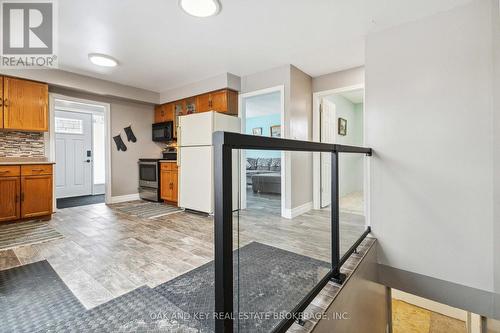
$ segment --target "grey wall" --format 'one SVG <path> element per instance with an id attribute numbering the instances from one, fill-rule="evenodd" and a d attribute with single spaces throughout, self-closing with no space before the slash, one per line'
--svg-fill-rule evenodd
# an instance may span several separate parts
<path id="1" fill-rule="evenodd" d="M 312 86 L 313 92 L 318 92 L 357 85 L 364 83 L 364 76 L 365 74 L 364 67 L 357 67 L 350 69 L 346 70 L 328 74 L 313 78 L 312 82 Z"/>
<path id="2" fill-rule="evenodd" d="M 290 87 L 291 65 L 285 65 L 265 71 L 241 77 L 241 93 L 246 93 L 277 86 L 284 86 L 284 97 L 285 119 L 284 129 L 282 129 L 282 138 L 289 138 L 289 127 L 287 122 L 288 120 L 288 111 L 290 103 Z M 291 209 L 292 206 L 291 201 L 291 192 L 288 188 L 284 194 L 285 206 L 286 209 Z M 290 174 L 290 165 L 285 165 L 286 174 Z M 289 160 L 289 157 L 285 156 L 285 160 Z"/>
<path id="3" fill-rule="evenodd" d="M 474 1 L 462 7 L 385 31 L 368 35 L 366 43 L 366 83 L 365 124 L 366 144 L 374 149 L 375 154 L 371 159 L 371 223 L 373 232 L 379 241 L 381 250 L 379 259 L 382 264 L 488 291 L 493 290 L 494 229 L 493 206 L 493 129 L 492 84 L 493 56 L 490 1 Z"/>
<path id="4" fill-rule="evenodd" d="M 242 77 L 241 80 L 241 92 L 245 93 L 281 85 L 283 85 L 285 94 L 284 98 L 285 102 L 285 129 L 282 134 L 284 138 L 303 140 L 312 140 L 312 78 L 308 75 L 292 65 L 286 65 L 262 72 Z M 290 176 L 291 188 L 286 190 L 285 197 L 285 209 L 291 209 L 312 202 L 312 155 L 308 153 L 288 153 L 290 163 L 286 167 L 286 174 Z"/>
<path id="5" fill-rule="evenodd" d="M 137 162 L 139 158 L 150 158 L 161 157 L 161 146 L 151 141 L 152 131 L 151 125 L 154 118 L 154 106 L 151 104 L 128 101 L 123 99 L 114 98 L 79 92 L 72 90 L 51 87 L 49 91 L 71 97 L 87 99 L 111 104 L 111 137 L 120 134 L 127 147 L 127 152 L 117 151 L 114 141 L 112 141 L 111 152 L 112 197 L 138 193 L 138 167 Z M 127 141 L 123 128 L 131 125 L 137 140 L 136 144 Z"/>
<path id="6" fill-rule="evenodd" d="M 493 84 L 493 105 L 494 113 L 493 117 L 494 137 L 494 149 L 493 153 L 494 161 L 494 187 L 494 221 L 498 221 L 494 225 L 494 239 L 500 240 L 500 210 L 500 172 L 497 171 L 500 170 L 500 15 L 499 0 L 490 0 L 492 5 L 491 16 L 492 14 L 492 18 L 493 58 L 493 71 L 494 75 Z M 500 241 L 496 241 L 495 244 L 494 258 L 495 274 L 495 291 L 500 294 Z M 500 304 L 498 304 L 499 313 L 500 311 Z M 498 330 L 500 333 L 500 324 Z"/>
<path id="7" fill-rule="evenodd" d="M 312 78 L 294 66 L 291 66 L 290 79 L 290 102 L 288 110 L 287 125 L 289 129 L 289 138 L 308 141 L 312 140 Z M 312 153 L 306 152 L 290 152 L 291 164 L 290 168 L 291 174 L 291 190 L 292 194 L 291 201 L 291 207 L 294 208 L 310 203 L 312 207 L 313 190 L 312 185 Z"/>
<path id="8" fill-rule="evenodd" d="M 155 92 L 107 81 L 65 71 L 54 69 L 34 69 L 30 70 L 10 69 L 1 69 L 1 74 L 35 80 L 48 83 L 52 86 L 59 87 L 63 89 L 72 89 L 103 96 L 114 96 L 143 102 L 158 103 L 160 94 Z"/>
<path id="9" fill-rule="evenodd" d="M 160 97 L 160 103 L 165 103 L 189 97 L 224 88 L 229 88 L 238 91 L 241 89 L 241 83 L 239 77 L 230 73 L 225 73 L 188 84 L 161 92 Z"/>

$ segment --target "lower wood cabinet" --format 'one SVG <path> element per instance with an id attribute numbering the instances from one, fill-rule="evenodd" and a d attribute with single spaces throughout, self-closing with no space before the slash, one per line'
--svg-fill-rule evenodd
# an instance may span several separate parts
<path id="1" fill-rule="evenodd" d="M 178 171 L 176 163 L 168 162 L 160 163 L 160 195 L 161 199 L 170 202 L 177 203 L 178 199 Z"/>
<path id="2" fill-rule="evenodd" d="M 0 177 L 0 222 L 6 221 L 15 220 L 20 218 L 20 188 L 20 177 Z"/>
<path id="3" fill-rule="evenodd" d="M 43 164 L 45 165 L 0 166 L 0 222 L 11 221 L 39 217 L 49 217 L 53 211 L 53 182 L 52 165 Z"/>
<path id="4" fill-rule="evenodd" d="M 25 176 L 21 177 L 21 218 L 26 218 L 42 216 L 46 216 L 52 214 L 52 175 L 41 175 L 39 176 Z"/>

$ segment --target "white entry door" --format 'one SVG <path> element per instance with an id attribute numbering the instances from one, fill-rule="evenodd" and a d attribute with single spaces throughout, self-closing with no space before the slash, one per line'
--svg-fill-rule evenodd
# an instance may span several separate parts
<path id="1" fill-rule="evenodd" d="M 90 195 L 92 194 L 92 115 L 87 113 L 70 112 L 55 110 L 55 133 L 56 171 L 55 175 L 56 181 L 56 197 L 59 198 Z"/>
<path id="2" fill-rule="evenodd" d="M 336 124 L 335 113 L 335 104 L 325 99 L 323 99 L 321 103 L 321 111 L 320 118 L 321 116 L 320 137 L 320 141 L 324 143 L 335 143 Z M 331 204 L 331 153 L 321 153 L 321 209 Z"/>

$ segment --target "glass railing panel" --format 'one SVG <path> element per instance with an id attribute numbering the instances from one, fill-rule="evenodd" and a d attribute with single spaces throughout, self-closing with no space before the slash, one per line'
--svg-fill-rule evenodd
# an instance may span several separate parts
<path id="1" fill-rule="evenodd" d="M 340 236 L 340 255 L 343 256 L 361 236 L 365 231 L 367 226 L 366 222 L 365 203 L 365 155 L 361 154 L 345 153 L 339 153 L 339 200 Z"/>
<path id="2" fill-rule="evenodd" d="M 292 311 L 331 270 L 331 216 L 329 211 L 313 210 L 312 203 L 313 192 L 311 181 L 304 174 L 312 174 L 312 152 L 293 152 L 244 150 L 241 159 L 244 163 L 236 183 L 240 183 L 240 209 L 233 217 L 233 238 L 235 251 L 233 252 L 235 332 L 269 332 L 289 317 Z M 238 154 L 233 149 L 233 155 Z"/>

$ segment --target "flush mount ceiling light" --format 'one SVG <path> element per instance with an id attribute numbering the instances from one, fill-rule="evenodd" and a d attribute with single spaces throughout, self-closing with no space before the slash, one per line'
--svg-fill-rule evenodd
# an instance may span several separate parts
<path id="1" fill-rule="evenodd" d="M 107 67 L 114 67 L 118 65 L 118 61 L 113 58 L 109 56 L 104 54 L 94 53 L 90 53 L 88 56 L 90 61 L 94 64 L 98 66 Z"/>
<path id="2" fill-rule="evenodd" d="M 221 6 L 218 0 L 179 0 L 179 5 L 183 11 L 190 15 L 197 17 L 208 17 L 217 15 L 221 11 Z"/>

